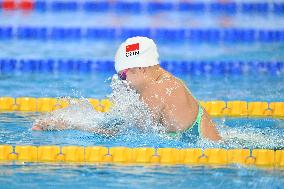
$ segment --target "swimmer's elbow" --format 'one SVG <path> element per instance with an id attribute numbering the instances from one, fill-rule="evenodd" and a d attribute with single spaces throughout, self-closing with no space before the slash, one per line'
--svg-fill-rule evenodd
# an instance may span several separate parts
<path id="1" fill-rule="evenodd" d="M 33 125 L 31 129 L 31 130 L 36 131 L 42 131 L 43 130 L 40 126 L 36 125 Z"/>

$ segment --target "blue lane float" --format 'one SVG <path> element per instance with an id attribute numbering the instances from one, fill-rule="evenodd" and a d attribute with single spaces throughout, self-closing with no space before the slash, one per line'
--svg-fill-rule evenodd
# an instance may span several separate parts
<path id="1" fill-rule="evenodd" d="M 165 60 L 161 62 L 161 66 L 175 74 L 212 75 L 219 75 L 228 74 L 232 75 L 251 74 L 261 74 L 259 73 L 268 74 L 284 74 L 284 62 L 270 61 L 253 61 L 249 62 L 235 61 L 169 61 Z M 0 73 L 27 72 L 64 72 L 69 73 L 73 72 L 75 73 L 79 72 L 83 73 L 96 72 L 115 72 L 113 64 L 115 62 L 108 60 L 97 60 L 75 59 L 7 59 L 0 59 Z"/>
<path id="2" fill-rule="evenodd" d="M 86 37 L 88 39 L 115 39 L 116 37 L 117 29 L 111 28 L 87 28 L 85 31 L 84 37 Z"/>
<path id="3" fill-rule="evenodd" d="M 265 30 L 261 29 L 252 29 L 230 28 L 221 29 L 217 28 L 198 29 L 198 28 L 187 29 L 181 28 L 177 29 L 157 28 L 90 28 L 68 27 L 37 27 L 23 26 L 15 27 L 8 26 L 4 27 L 0 27 L 0 39 L 17 39 L 58 40 L 69 40 L 92 39 L 107 39 L 111 40 L 115 39 L 124 40 L 129 37 L 134 36 L 146 36 L 158 40 L 164 41 L 175 40 L 184 41 L 184 40 L 200 42 L 228 42 L 232 43 L 239 42 L 284 42 L 284 29 L 275 30 L 269 29 Z"/>
<path id="4" fill-rule="evenodd" d="M 254 3 L 250 2 L 252 3 L 243 3 L 241 4 L 242 12 L 252 13 L 255 12 L 263 14 L 264 13 L 268 13 L 270 4 L 266 2 L 258 2 Z M 271 4 L 273 9 L 274 9 L 274 4 Z"/>
<path id="5" fill-rule="evenodd" d="M 242 13 L 247 13 L 249 14 L 254 13 L 261 14 L 266 13 L 284 14 L 284 2 L 239 2 L 235 1 L 205 2 L 197 2 L 199 1 L 191 2 L 182 1 L 176 2 L 170 2 L 144 1 L 91 1 L 87 0 L 81 1 L 68 1 L 56 0 L 52 1 L 36 0 L 34 3 L 33 9 L 40 12 L 49 11 L 61 12 L 64 11 L 74 12 L 76 11 L 97 12 L 114 11 L 135 13 L 146 12 L 150 13 L 157 12 L 185 11 L 188 12 L 196 11 L 201 12 L 209 12 L 218 13 L 233 14 L 241 12 Z M 0 4 L 4 1 L 0 0 Z"/>
<path id="6" fill-rule="evenodd" d="M 213 2 L 212 4 L 211 2 L 209 9 L 211 12 L 224 13 L 231 14 L 235 14 L 237 11 L 237 3 L 235 2 L 221 3 Z"/>
<path id="7" fill-rule="evenodd" d="M 141 13 L 142 9 L 142 4 L 139 2 L 130 2 L 124 1 L 126 2 L 122 2 L 116 3 L 114 5 L 114 9 L 116 12 L 123 13 L 123 14 L 126 13 L 133 13 L 138 14 L 136 13 Z"/>
<path id="8" fill-rule="evenodd" d="M 43 12 L 47 11 L 47 6 L 48 6 L 46 1 L 35 1 L 34 4 L 34 9 L 38 11 Z"/>
<path id="9" fill-rule="evenodd" d="M 284 14 L 284 3 L 274 3 L 273 6 L 273 11 L 277 14 Z"/>
<path id="10" fill-rule="evenodd" d="M 195 12 L 201 12 L 205 11 L 206 5 L 203 3 L 197 3 L 199 2 L 192 3 L 184 2 L 180 2 L 177 7 L 178 7 L 179 12 L 180 11 Z"/>
<path id="11" fill-rule="evenodd" d="M 88 1 L 90 2 L 85 2 L 82 6 L 82 10 L 89 12 L 102 12 L 110 10 L 110 4 L 108 2 L 98 1 Z M 122 4 L 121 6 L 123 6 Z"/>
<path id="12" fill-rule="evenodd" d="M 173 11 L 175 7 L 175 4 L 170 2 L 149 2 L 146 4 L 147 10 L 147 11 L 151 13 L 152 12 L 167 11 Z"/>
<path id="13" fill-rule="evenodd" d="M 0 27 L 0 39 L 9 39 L 13 38 L 13 28 L 11 27 Z"/>
<path id="14" fill-rule="evenodd" d="M 79 6 L 80 6 L 78 2 L 74 1 L 51 1 L 50 7 L 52 11 L 64 11 L 66 10 L 71 11 L 75 11 L 79 10 Z"/>

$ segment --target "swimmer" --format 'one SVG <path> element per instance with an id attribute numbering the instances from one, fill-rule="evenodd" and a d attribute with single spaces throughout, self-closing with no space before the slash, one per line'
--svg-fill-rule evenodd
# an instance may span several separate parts
<path id="1" fill-rule="evenodd" d="M 126 40 L 118 49 L 115 58 L 115 68 L 121 80 L 126 80 L 140 95 L 141 100 L 151 109 L 154 120 L 160 122 L 166 129 L 168 135 L 172 137 L 183 136 L 192 136 L 196 135 L 210 140 L 217 141 L 221 139 L 215 125 L 204 108 L 200 104 L 193 96 L 189 90 L 182 81 L 165 70 L 159 65 L 157 47 L 153 40 L 145 37 L 134 37 Z"/>
<path id="2" fill-rule="evenodd" d="M 161 124 L 165 129 L 168 136 L 174 138 L 183 136 L 194 136 L 215 141 L 222 140 L 217 130 L 215 125 L 206 111 L 194 97 L 182 81 L 165 70 L 159 65 L 158 57 L 159 57 L 156 45 L 153 40 L 145 37 L 134 37 L 128 39 L 120 45 L 115 56 L 115 69 L 120 79 L 125 81 L 140 94 L 140 100 L 146 104 L 152 113 L 153 120 Z M 52 124 L 57 125 L 61 129 L 67 127 L 64 122 L 56 120 L 52 123 L 48 123 L 41 121 L 35 123 L 32 129 L 35 130 L 45 130 L 46 125 Z M 113 131 L 97 130 L 91 130 L 95 132 L 105 134 L 113 134 Z"/>

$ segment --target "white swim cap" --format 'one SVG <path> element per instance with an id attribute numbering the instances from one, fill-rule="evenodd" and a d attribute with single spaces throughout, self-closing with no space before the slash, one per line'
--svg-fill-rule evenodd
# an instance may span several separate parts
<path id="1" fill-rule="evenodd" d="M 115 70 L 118 72 L 125 69 L 129 68 L 142 67 L 146 67 L 153 66 L 159 64 L 158 58 L 159 58 L 156 45 L 153 40 L 146 37 L 142 37 L 138 36 L 136 37 L 128 38 L 126 41 L 121 44 L 116 53 L 115 58 Z"/>

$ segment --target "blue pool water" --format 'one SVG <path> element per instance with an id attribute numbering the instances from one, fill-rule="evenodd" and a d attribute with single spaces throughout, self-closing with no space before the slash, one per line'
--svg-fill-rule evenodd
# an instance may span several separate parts
<path id="1" fill-rule="evenodd" d="M 284 173 L 282 169 L 245 167 L 238 165 L 233 165 L 221 167 L 200 166 L 196 167 L 186 166 L 151 166 L 87 164 L 55 164 L 3 162 L 0 165 L 0 188 L 89 188 L 264 188 L 283 188 Z M 95 145 L 139 147 L 143 146 L 152 147 L 172 147 L 181 148 L 194 147 L 209 148 L 213 147 L 234 148 L 253 148 L 284 149 L 284 119 L 258 118 L 214 118 L 222 135 L 226 139 L 226 143 L 213 143 L 202 140 L 197 143 L 188 143 L 171 139 L 152 131 L 142 132 L 127 129 L 115 137 L 105 137 L 88 132 L 74 130 L 35 132 L 30 130 L 32 123 L 42 115 L 38 113 L 18 112 L 0 112 L 0 144 L 21 145 L 68 145 L 91 146 Z M 220 29 L 233 28 L 264 30 L 283 30 L 284 22 L 283 15 L 270 13 L 266 14 L 230 14 L 182 12 L 160 12 L 153 14 L 139 14 L 116 12 L 51 12 L 8 12 L 0 11 L 0 27 L 69 27 L 86 28 L 90 27 L 101 28 L 164 28 L 176 29 L 183 28 L 187 29 L 197 28 L 201 29 L 216 28 Z M 109 79 L 114 72 L 70 73 L 55 72 L 51 73 L 42 73 L 38 72 L 30 73 L 16 71 L 8 73 L 0 72 L 0 96 L 20 97 L 24 96 L 35 97 L 57 97 L 96 98 L 100 99 L 107 98 L 112 92 Z M 183 79 L 196 98 L 205 101 L 216 100 L 273 101 L 284 101 L 284 74 L 281 72 L 277 74 L 259 73 L 252 74 L 198 75 L 175 73 L 177 77 Z M 161 60 L 189 61 L 194 60 L 217 61 L 284 61 L 284 42 L 237 42 L 219 41 L 211 42 L 183 40 L 157 39 L 157 43 Z M 0 59 L 70 59 L 113 60 L 114 54 L 122 39 L 89 39 L 54 40 L 20 39 L 16 37 L 10 39 L 0 39 Z M 79 113 L 75 117 L 82 121 L 92 121 L 97 124 L 97 119 L 92 119 L 93 114 L 88 114 L 86 106 L 75 105 L 73 109 Z M 82 118 L 80 112 L 87 116 Z"/>
<path id="2" fill-rule="evenodd" d="M 24 165 L 4 165 L 0 167 L 1 176 L 0 180 L 2 187 L 8 189 L 21 187 L 44 188 L 69 188 L 73 189 L 78 188 L 139 188 L 197 188 L 197 189 L 206 187 L 209 188 L 258 188 L 262 189 L 269 188 L 283 188 L 283 170 L 266 170 L 242 168 L 233 166 L 229 168 L 215 167 L 210 168 L 198 167 L 177 166 L 173 167 L 159 166 L 139 166 L 85 165 L 65 165 L 27 164 Z"/>
<path id="3" fill-rule="evenodd" d="M 0 75 L 0 96 L 6 96 L 19 97 L 23 96 L 38 97 L 74 97 L 97 98 L 102 99 L 107 97 L 107 95 L 111 94 L 110 79 L 114 73 L 110 72 L 103 73 L 99 72 L 86 74 L 82 73 L 52 73 L 48 74 L 36 73 L 4 73 Z M 282 101 L 284 92 L 284 74 L 278 75 L 260 74 L 256 74 L 236 75 L 221 75 L 217 76 L 211 75 L 196 75 L 176 74 L 176 76 L 182 79 L 187 85 L 197 99 L 205 101 L 216 100 L 222 100 L 226 101 L 231 100 L 260 101 Z"/>

